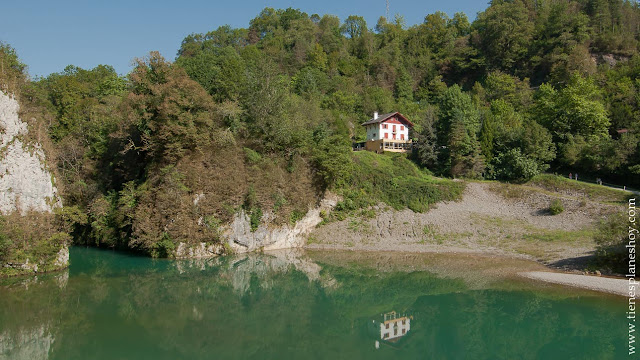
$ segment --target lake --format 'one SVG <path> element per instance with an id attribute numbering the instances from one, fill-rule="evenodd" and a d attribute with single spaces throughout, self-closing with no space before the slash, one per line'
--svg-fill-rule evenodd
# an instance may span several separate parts
<path id="1" fill-rule="evenodd" d="M 418 359 L 627 359 L 627 323 L 625 317 L 625 298 L 541 283 L 514 276 L 519 269 L 538 269 L 540 265 L 524 261 L 467 255 L 430 255 L 288 251 L 183 261 L 158 260 L 110 251 L 75 247 L 71 251 L 71 266 L 67 271 L 30 278 L 8 279 L 0 283 L 0 359 Z"/>

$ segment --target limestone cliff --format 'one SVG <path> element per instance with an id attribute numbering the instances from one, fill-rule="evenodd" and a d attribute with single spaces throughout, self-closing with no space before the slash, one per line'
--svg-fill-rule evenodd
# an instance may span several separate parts
<path id="1" fill-rule="evenodd" d="M 225 245 L 221 244 L 209 244 L 202 242 L 195 246 L 189 246 L 182 242 L 178 244 L 174 256 L 179 259 L 215 257 L 226 253 L 230 250 L 236 253 L 245 253 L 260 250 L 274 250 L 299 248 L 304 245 L 308 234 L 322 221 L 321 213 L 331 211 L 338 201 L 337 195 L 327 193 L 318 206 L 308 211 L 306 215 L 293 225 L 276 225 L 272 224 L 273 217 L 271 213 L 266 213 L 257 229 L 252 232 L 249 216 L 242 210 L 236 214 L 231 223 L 224 227 L 222 237 Z"/>
<path id="2" fill-rule="evenodd" d="M 48 169 L 44 151 L 41 144 L 30 138 L 28 124 L 22 121 L 19 116 L 20 105 L 15 97 L 0 90 L 0 215 L 7 218 L 0 222 L 0 272 L 0 276 L 34 273 L 62 268 L 68 266 L 68 250 L 64 234 L 57 232 L 52 213 L 55 207 L 61 207 L 61 202 L 52 172 Z"/>
<path id="3" fill-rule="evenodd" d="M 46 169 L 44 152 L 38 143 L 25 143 L 24 138 L 28 131 L 27 124 L 18 117 L 19 105 L 16 99 L 0 91 L 0 213 L 5 214 L 17 211 L 24 215 L 29 211 L 44 212 L 51 212 L 53 207 L 60 206 L 60 202 L 52 174 Z"/>
<path id="4" fill-rule="evenodd" d="M 319 206 L 308 211 L 306 215 L 292 226 L 287 225 L 277 226 L 271 226 L 269 222 L 269 213 L 264 217 L 262 222 L 256 230 L 252 231 L 249 218 L 246 213 L 242 211 L 236 215 L 229 227 L 225 233 L 226 238 L 234 251 L 238 253 L 249 252 L 260 249 L 265 250 L 272 250 L 302 247 L 308 234 L 322 221 L 321 212 L 328 212 L 337 204 L 338 200 L 335 195 L 327 195 L 321 202 Z"/>

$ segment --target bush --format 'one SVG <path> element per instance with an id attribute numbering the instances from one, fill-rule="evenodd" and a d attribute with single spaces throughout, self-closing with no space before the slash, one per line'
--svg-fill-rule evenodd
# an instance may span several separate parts
<path id="1" fill-rule="evenodd" d="M 170 237 L 168 233 L 164 232 L 160 241 L 156 245 L 156 251 L 152 251 L 152 257 L 160 257 L 164 258 L 173 256 L 174 252 L 176 246 Z"/>
<path id="2" fill-rule="evenodd" d="M 548 209 L 549 211 L 552 215 L 556 215 L 561 213 L 565 210 L 564 209 L 563 205 L 560 199 L 555 199 L 551 201 L 551 202 Z"/>
<path id="3" fill-rule="evenodd" d="M 260 220 L 261 220 L 263 214 L 261 208 L 257 207 L 254 207 L 250 212 L 250 223 L 251 231 L 253 232 L 257 230 L 260 224 Z"/>
<path id="4" fill-rule="evenodd" d="M 532 159 L 521 153 L 520 149 L 512 149 L 505 153 L 502 153 L 496 157 L 494 165 L 496 177 L 499 179 L 520 182 L 525 182 L 538 175 L 540 171 L 538 165 L 534 159 Z"/>
<path id="5" fill-rule="evenodd" d="M 262 160 L 262 156 L 257 152 L 249 148 L 245 147 L 242 149 L 244 150 L 247 161 L 252 164 L 256 164 L 260 162 Z"/>
<path id="6" fill-rule="evenodd" d="M 597 264 L 602 267 L 621 274 L 627 272 L 628 260 L 628 252 L 625 246 L 629 239 L 628 227 L 629 223 L 627 212 L 622 212 L 610 216 L 599 223 L 594 239 L 596 243 L 596 256 Z"/>
<path id="7" fill-rule="evenodd" d="M 303 212 L 295 209 L 291 212 L 289 222 L 291 226 L 295 226 L 295 224 L 305 216 L 305 212 Z"/>

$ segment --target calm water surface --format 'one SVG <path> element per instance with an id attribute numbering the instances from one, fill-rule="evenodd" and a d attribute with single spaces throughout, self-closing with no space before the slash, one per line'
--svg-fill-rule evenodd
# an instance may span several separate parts
<path id="1" fill-rule="evenodd" d="M 290 252 L 187 261 L 156 260 L 94 249 L 72 248 L 71 267 L 67 272 L 30 279 L 13 279 L 0 284 L 0 359 L 401 359 L 626 359 L 626 340 L 625 299 L 522 280 L 502 278 L 490 280 L 476 268 L 467 270 L 432 261 L 427 257 L 417 271 L 414 258 L 396 267 L 389 267 L 389 258 L 373 260 L 328 261 L 333 255 Z M 447 265 L 459 268 L 448 272 Z"/>

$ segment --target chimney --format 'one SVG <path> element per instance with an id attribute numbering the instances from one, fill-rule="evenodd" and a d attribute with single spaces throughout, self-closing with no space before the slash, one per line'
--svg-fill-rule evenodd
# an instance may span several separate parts
<path id="1" fill-rule="evenodd" d="M 374 112 L 373 117 L 374 120 L 378 118 L 378 112 Z"/>

